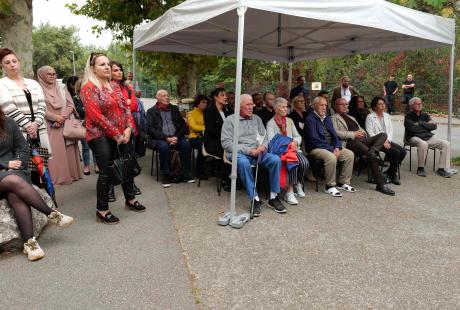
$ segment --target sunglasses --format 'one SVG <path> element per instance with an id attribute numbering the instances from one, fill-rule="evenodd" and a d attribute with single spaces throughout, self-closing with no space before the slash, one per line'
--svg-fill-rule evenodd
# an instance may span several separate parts
<path id="1" fill-rule="evenodd" d="M 102 56 L 107 56 L 103 53 L 97 52 L 92 52 L 90 55 L 90 64 L 93 65 L 94 65 L 94 62 L 97 57 Z"/>

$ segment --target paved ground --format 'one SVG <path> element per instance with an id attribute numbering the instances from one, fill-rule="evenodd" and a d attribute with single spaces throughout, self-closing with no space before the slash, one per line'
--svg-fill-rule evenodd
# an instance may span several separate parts
<path id="1" fill-rule="evenodd" d="M 124 209 L 124 201 L 121 191 L 117 189 L 117 202 L 111 204 L 114 213 L 121 218 L 121 224 L 112 226 L 97 224 L 95 220 L 95 188 L 96 176 L 92 175 L 69 186 L 57 188 L 57 195 L 62 211 L 76 217 L 76 223 L 66 230 L 49 227 L 41 234 L 39 241 L 46 254 L 45 258 L 37 262 L 29 263 L 24 255 L 18 252 L 0 256 L 0 309 L 193 309 L 195 302 L 192 295 L 191 285 L 175 226 L 173 222 L 163 189 L 153 183 L 145 168 L 145 174 L 138 177 L 137 183 L 143 189 L 142 202 L 149 206 L 148 211 L 140 214 Z"/>
<path id="2" fill-rule="evenodd" d="M 214 178 L 203 182 L 199 188 L 194 184 L 179 184 L 164 190 L 149 174 L 150 153 L 142 162 L 145 169 L 136 182 L 145 191 L 140 198 L 150 208 L 144 214 L 136 214 L 123 209 L 121 192 L 117 189 L 118 202 L 112 204 L 114 213 L 121 217 L 122 223 L 116 226 L 95 224 L 95 175 L 65 187 L 57 188 L 62 210 L 77 217 L 76 224 L 64 232 L 51 226 L 38 239 L 48 255 L 41 261 L 30 264 L 20 252 L 0 256 L 0 309 L 238 309 L 457 309 L 460 302 L 460 207 L 459 176 L 447 180 L 434 175 L 431 170 L 432 160 L 428 159 L 429 176 L 423 179 L 408 171 L 407 160 L 401 169 L 403 186 L 393 186 L 397 193 L 397 197 L 388 197 L 374 191 L 372 185 L 365 182 L 365 176 L 353 177 L 353 183 L 360 191 L 338 199 L 314 191 L 314 184 L 306 183 L 307 198 L 284 215 L 275 214 L 271 209 L 263 208 L 261 217 L 250 222 L 241 231 L 216 225 L 217 219 L 228 206 L 230 196 L 225 191 L 220 198 L 215 191 Z M 241 190 L 237 198 L 239 211 L 245 211 L 249 203 Z"/>

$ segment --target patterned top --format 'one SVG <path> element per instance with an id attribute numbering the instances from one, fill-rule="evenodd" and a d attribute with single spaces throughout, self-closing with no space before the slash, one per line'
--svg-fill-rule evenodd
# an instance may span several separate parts
<path id="1" fill-rule="evenodd" d="M 133 113 L 137 111 L 138 107 L 137 99 L 134 93 L 134 91 L 128 91 L 128 87 L 113 80 L 111 82 L 112 87 L 114 88 L 118 86 L 120 88 L 124 98 L 125 98 L 125 104 L 127 104 L 127 99 L 131 99 L 131 104 L 130 106 L 126 105 L 130 109 L 131 113 Z M 130 119 L 130 124 L 133 129 L 133 133 L 136 137 L 138 134 L 135 121 L 133 115 Z M 128 97 L 131 95 L 131 98 Z"/>
<path id="2" fill-rule="evenodd" d="M 86 113 L 85 121 L 87 130 L 86 135 L 86 140 L 89 141 L 104 136 L 115 140 L 121 136 L 126 128 L 131 127 L 130 122 L 132 116 L 130 111 L 128 108 L 119 86 L 112 84 L 113 91 L 105 87 L 101 89 L 96 86 L 91 82 L 87 82 L 80 91 L 81 98 L 85 107 Z"/>
<path id="3" fill-rule="evenodd" d="M 31 112 L 25 93 L 22 88 L 13 81 L 7 77 L 0 78 L 0 107 L 4 113 L 4 114 L 13 119 L 20 128 L 23 135 L 25 138 L 27 135 L 26 127 L 28 127 L 32 121 Z M 32 106 L 34 113 L 35 121 L 39 126 L 38 133 L 40 138 L 41 146 L 46 147 L 51 152 L 50 144 L 48 140 L 47 127 L 44 121 L 46 110 L 46 105 L 42 88 L 35 80 L 24 78 L 24 83 L 31 95 L 32 102 Z"/>

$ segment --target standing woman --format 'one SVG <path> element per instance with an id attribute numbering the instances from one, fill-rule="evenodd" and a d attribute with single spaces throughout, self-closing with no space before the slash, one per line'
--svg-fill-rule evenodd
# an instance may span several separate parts
<path id="1" fill-rule="evenodd" d="M 72 97 L 73 101 L 78 117 L 78 119 L 83 120 L 85 119 L 85 109 L 80 97 L 81 83 L 81 79 L 75 76 L 72 76 L 68 78 L 66 83 L 67 89 Z M 81 139 L 80 141 L 82 148 L 82 157 L 84 165 L 83 172 L 84 175 L 90 175 L 90 152 L 89 147 L 85 139 Z"/>
<path id="2" fill-rule="evenodd" d="M 66 91 L 64 86 L 58 83 L 55 70 L 50 66 L 42 66 L 37 72 L 39 82 L 43 90 L 47 109 L 45 117 L 48 122 L 48 135 L 52 149 L 54 149 L 53 157 L 49 159 L 48 166 L 53 184 L 58 185 L 70 184 L 75 181 L 83 177 L 82 171 L 80 165 L 78 144 L 74 141 L 66 141 L 63 135 L 64 122 L 76 111 L 70 94 Z"/>
<path id="3" fill-rule="evenodd" d="M 385 173 L 393 184 L 397 185 L 401 184 L 397 171 L 399 166 L 406 156 L 406 149 L 393 141 L 393 130 L 391 118 L 389 114 L 385 112 L 386 106 L 384 98 L 380 97 L 374 97 L 371 103 L 371 108 L 373 111 L 366 117 L 366 130 L 370 137 L 374 136 L 382 132 L 387 134 L 387 139 L 385 142 L 381 151 L 385 153 L 390 163 L 388 170 Z"/>
<path id="4" fill-rule="evenodd" d="M 11 50 L 7 48 L 0 48 L 0 61 L 5 77 L 0 79 L 0 107 L 6 116 L 10 117 L 16 122 L 25 138 L 30 137 L 32 143 L 36 143 L 40 142 L 41 146 L 47 148 L 51 155 L 51 150 L 48 137 L 45 118 L 46 106 L 42 89 L 38 83 L 31 79 L 23 78 L 21 71 L 21 64 L 16 54 Z M 40 183 L 38 174 L 33 174 L 32 179 L 34 184 Z"/>
<path id="5" fill-rule="evenodd" d="M 136 96 L 132 84 L 126 85 L 126 79 L 124 75 L 123 67 L 120 63 L 115 61 L 110 62 L 111 67 L 111 71 L 112 83 L 113 87 L 118 87 L 120 88 L 125 99 L 126 106 L 131 112 L 130 121 L 130 125 L 133 130 L 131 136 L 131 140 L 128 146 L 131 148 L 131 152 L 133 155 L 135 151 L 134 147 L 136 139 L 138 135 L 138 131 L 133 115 L 138 109 L 138 105 Z M 141 190 L 137 187 L 133 181 L 135 195 L 141 195 Z M 112 187 L 111 191 L 114 198 L 114 192 Z"/>
<path id="6" fill-rule="evenodd" d="M 84 76 L 82 84 L 81 97 L 86 109 L 86 126 L 87 130 L 86 137 L 89 145 L 96 159 L 100 172 L 97 182 L 97 220 L 107 224 L 117 224 L 120 220 L 110 212 L 108 206 L 108 194 L 111 182 L 111 177 L 109 173 L 109 166 L 113 164 L 113 160 L 120 155 L 116 146 L 122 152 L 128 152 L 128 146 L 126 145 L 130 140 L 132 130 L 130 121 L 132 116 L 130 111 L 127 107 L 122 92 L 120 88 L 111 84 L 111 69 L 109 60 L 103 53 L 92 53 L 86 63 Z M 125 205 L 131 210 L 139 212 L 145 211 L 145 207 L 136 200 L 133 188 L 133 179 L 129 179 L 122 183 L 123 192 L 126 200 Z"/>
<path id="7" fill-rule="evenodd" d="M 62 214 L 56 210 L 50 208 L 35 189 L 31 186 L 30 174 L 26 167 L 29 160 L 29 147 L 20 130 L 14 120 L 8 117 L 0 110 L 0 198 L 7 200 L 16 220 L 19 230 L 24 241 L 24 253 L 27 254 L 30 261 L 34 261 L 44 257 L 44 253 L 35 239 L 33 232 L 33 227 L 31 207 L 46 215 L 51 222 L 61 227 L 67 227 L 73 223 L 73 218 Z"/>

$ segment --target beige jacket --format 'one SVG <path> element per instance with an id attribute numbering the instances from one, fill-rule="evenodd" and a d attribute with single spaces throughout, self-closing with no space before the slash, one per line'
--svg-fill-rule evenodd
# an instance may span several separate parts
<path id="1" fill-rule="evenodd" d="M 341 139 L 342 143 L 342 147 L 345 148 L 348 140 L 354 140 L 355 138 L 355 132 L 353 131 L 349 131 L 346 123 L 344 119 L 337 113 L 331 116 L 333 126 L 339 138 Z M 359 129 L 364 131 L 359 125 L 355 118 L 352 116 L 348 115 L 348 117 L 352 119 L 357 125 Z"/>

